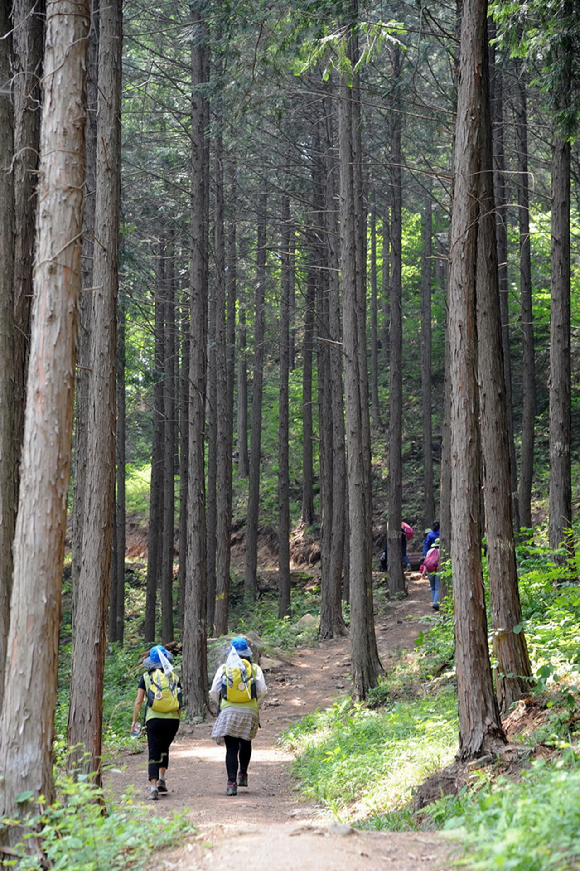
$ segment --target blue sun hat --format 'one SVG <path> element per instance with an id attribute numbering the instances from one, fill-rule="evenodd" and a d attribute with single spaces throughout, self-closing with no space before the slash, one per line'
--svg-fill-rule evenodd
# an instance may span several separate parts
<path id="1" fill-rule="evenodd" d="M 148 669 L 158 668 L 162 665 L 161 654 L 171 663 L 173 662 L 173 654 L 165 649 L 162 645 L 156 645 L 150 649 L 149 655 L 143 662 L 143 666 Z"/>
<path id="2" fill-rule="evenodd" d="M 231 642 L 232 647 L 238 655 L 242 658 L 247 658 L 252 656 L 252 652 L 245 638 L 240 636 L 241 637 L 234 637 Z"/>

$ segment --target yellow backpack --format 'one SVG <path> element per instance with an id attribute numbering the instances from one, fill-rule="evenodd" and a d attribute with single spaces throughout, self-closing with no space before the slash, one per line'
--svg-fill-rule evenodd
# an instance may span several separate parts
<path id="1" fill-rule="evenodd" d="M 178 679 L 173 671 L 168 675 L 161 669 L 156 669 L 148 675 L 149 679 L 149 684 L 147 688 L 147 705 L 155 711 L 166 713 L 177 711 L 181 706 L 180 701 L 180 692 L 178 684 Z"/>
<path id="2" fill-rule="evenodd" d="M 256 681 L 256 667 L 251 665 L 249 661 L 245 659 L 241 659 L 241 667 L 231 667 L 224 664 L 222 675 L 221 698 L 231 703 L 238 704 L 250 701 L 257 698 Z"/>

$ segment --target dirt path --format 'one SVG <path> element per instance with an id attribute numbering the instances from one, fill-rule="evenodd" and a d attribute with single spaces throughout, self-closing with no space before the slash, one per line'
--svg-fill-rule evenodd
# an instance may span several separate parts
<path id="1" fill-rule="evenodd" d="M 164 866 L 175 871 L 198 871 L 235 864 L 246 859 L 252 871 L 357 871 L 387 868 L 396 871 L 414 871 L 418 868 L 445 869 L 448 846 L 435 835 L 428 833 L 359 833 L 330 821 L 319 807 L 299 802 L 288 771 L 293 757 L 280 749 L 276 742 L 281 731 L 313 709 L 326 706 L 349 689 L 350 648 L 348 639 L 337 639 L 318 647 L 292 651 L 284 661 L 263 662 L 269 692 L 261 709 L 261 728 L 254 742 L 248 790 L 240 789 L 237 797 L 226 797 L 225 750 L 210 739 L 213 720 L 198 726 L 183 725 L 171 751 L 167 782 L 170 793 L 158 802 L 148 802 L 152 816 L 186 808 L 200 835 L 164 858 Z M 409 598 L 389 604 L 387 613 L 377 619 L 378 648 L 384 665 L 401 650 L 411 648 L 420 631 L 427 627 L 416 618 L 432 613 L 428 583 L 413 574 L 409 586 Z M 132 783 L 143 798 L 147 795 L 146 764 L 146 745 L 143 741 L 140 754 L 125 752 L 115 763 L 124 766 L 122 773 L 110 772 L 106 784 L 118 793 Z"/>

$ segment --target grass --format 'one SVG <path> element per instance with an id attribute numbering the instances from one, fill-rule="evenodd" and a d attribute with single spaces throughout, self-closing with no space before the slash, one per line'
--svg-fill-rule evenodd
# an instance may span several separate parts
<path id="1" fill-rule="evenodd" d="M 460 864 L 476 871 L 504 871 L 570 871 L 579 867 L 580 851 L 580 771 L 574 755 L 567 754 L 555 762 L 537 761 L 516 781 L 503 777 L 477 793 L 472 803 L 465 808 L 462 814 L 447 821 L 445 829 L 454 831 L 467 850 Z"/>
<path id="2" fill-rule="evenodd" d="M 432 773 L 450 762 L 457 747 L 457 719 L 455 693 L 449 685 L 434 693 L 426 694 L 418 698 L 397 702 L 379 710 L 371 710 L 347 699 L 327 710 L 312 714 L 283 735 L 283 745 L 297 754 L 294 770 L 305 796 L 322 804 L 343 820 L 359 821 L 375 828 L 391 828 L 394 821 L 399 826 L 399 819 L 393 812 L 402 810 L 409 801 L 414 787 Z"/>

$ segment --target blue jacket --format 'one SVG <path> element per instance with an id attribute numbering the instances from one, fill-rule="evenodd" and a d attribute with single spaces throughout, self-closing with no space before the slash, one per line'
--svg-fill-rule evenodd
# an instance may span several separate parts
<path id="1" fill-rule="evenodd" d="M 429 550 L 433 545 L 434 541 L 440 537 L 440 531 L 435 532 L 432 528 L 427 534 L 424 540 L 423 545 L 423 555 L 426 556 Z"/>

